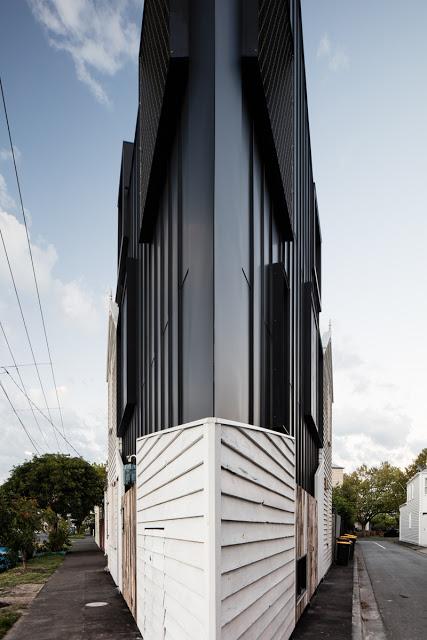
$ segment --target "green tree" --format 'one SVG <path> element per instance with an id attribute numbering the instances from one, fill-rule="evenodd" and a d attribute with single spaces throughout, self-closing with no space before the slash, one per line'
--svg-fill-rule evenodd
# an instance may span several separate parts
<path id="1" fill-rule="evenodd" d="M 63 518 L 54 513 L 50 508 L 45 510 L 45 519 L 49 528 L 48 541 L 48 548 L 52 551 L 62 551 L 71 545 L 69 534 L 69 524 L 68 519 Z"/>
<path id="2" fill-rule="evenodd" d="M 410 480 L 418 471 L 427 467 L 427 448 L 424 448 L 415 459 L 413 463 L 407 467 L 405 471 L 406 481 Z"/>
<path id="3" fill-rule="evenodd" d="M 337 511 L 343 518 L 348 526 L 357 521 L 362 525 L 363 531 L 367 524 L 380 515 L 398 516 L 399 506 L 405 500 L 405 473 L 398 468 L 391 465 L 387 462 L 383 462 L 380 466 L 367 468 L 367 465 L 363 465 L 350 474 L 345 474 L 343 484 L 334 490 L 333 497 L 334 505 Z"/>
<path id="4" fill-rule="evenodd" d="M 339 486 L 333 487 L 332 500 L 333 507 L 342 518 L 344 529 L 352 529 L 356 520 L 355 498 L 352 485 L 344 481 L 343 485 Z"/>
<path id="5" fill-rule="evenodd" d="M 10 496 L 19 496 L 27 498 L 34 498 L 41 509 L 50 509 L 59 517 L 66 518 L 68 514 L 80 525 L 95 504 L 102 504 L 105 481 L 105 468 L 100 465 L 91 464 L 81 458 L 68 456 L 61 454 L 45 454 L 25 462 L 13 468 L 11 476 L 3 486 L 3 491 Z"/>
<path id="6" fill-rule="evenodd" d="M 21 554 L 23 565 L 26 569 L 27 560 L 32 557 L 34 551 L 36 539 L 36 533 L 42 529 L 44 520 L 44 515 L 34 498 L 15 496 L 12 500 L 11 496 L 2 493 L 0 499 L 0 507 L 2 512 L 2 516 L 0 522 L 0 536 L 1 542 L 17 554 Z"/>

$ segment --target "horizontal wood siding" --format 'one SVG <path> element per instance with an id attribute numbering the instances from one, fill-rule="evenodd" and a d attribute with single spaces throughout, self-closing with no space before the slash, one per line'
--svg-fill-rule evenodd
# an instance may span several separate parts
<path id="1" fill-rule="evenodd" d="M 266 431 L 222 424 L 221 434 L 221 636 L 223 640 L 239 638 L 288 638 L 294 626 L 295 574 L 295 546 L 294 539 L 295 511 L 294 446 L 292 440 Z"/>
<path id="2" fill-rule="evenodd" d="M 138 625 L 145 640 L 164 638 L 194 640 L 204 638 L 205 566 L 205 518 L 203 426 L 161 432 L 154 436 L 140 439 L 137 444 L 137 499 Z"/>
<path id="3" fill-rule="evenodd" d="M 332 345 L 330 337 L 323 355 L 323 450 L 324 472 L 323 517 L 323 532 L 322 536 L 323 540 L 323 548 L 319 562 L 319 580 L 324 577 L 332 563 L 332 553 L 334 542 L 332 528 L 332 406 L 334 399 L 333 374 L 332 363 Z"/>
<path id="4" fill-rule="evenodd" d="M 424 483 L 420 486 L 422 478 L 422 484 L 424 481 L 423 474 L 417 474 L 407 485 L 413 485 L 413 495 L 408 493 L 408 498 L 406 503 L 400 507 L 400 540 L 418 545 L 420 544 L 421 514 L 422 503 L 421 501 L 424 490 Z"/>
<path id="5" fill-rule="evenodd" d="M 289 638 L 294 626 L 295 612 L 295 485 L 294 440 L 286 436 L 240 424 L 209 419 L 208 421 L 171 429 L 140 438 L 137 442 L 137 563 L 138 625 L 145 640 L 164 638 L 199 640 L 250 638 Z"/>

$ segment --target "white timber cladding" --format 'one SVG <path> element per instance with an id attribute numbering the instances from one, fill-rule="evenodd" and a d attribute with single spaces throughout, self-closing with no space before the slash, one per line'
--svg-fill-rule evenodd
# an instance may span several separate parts
<path id="1" fill-rule="evenodd" d="M 123 481 L 123 466 L 120 453 L 120 439 L 116 436 L 117 414 L 117 372 L 116 339 L 118 306 L 110 299 L 108 336 L 107 367 L 108 413 L 108 447 L 107 470 L 107 488 L 105 498 L 105 552 L 108 558 L 108 567 L 111 575 L 116 585 L 122 588 L 121 545 L 122 524 L 121 519 L 121 498 L 124 492 Z"/>
<path id="2" fill-rule="evenodd" d="M 399 536 L 400 540 L 422 546 L 427 546 L 427 469 L 417 473 L 407 484 L 407 502 L 400 507 L 400 513 Z"/>
<path id="3" fill-rule="evenodd" d="M 316 490 L 316 497 L 318 501 L 318 578 L 319 582 L 323 579 L 331 565 L 333 552 L 332 488 L 332 421 L 333 387 L 332 348 L 330 331 L 326 337 L 326 346 L 324 350 L 323 385 L 323 448 L 319 450 L 319 468 L 315 476 Z"/>
<path id="4" fill-rule="evenodd" d="M 137 623 L 145 640 L 162 638 L 207 640 L 245 638 L 258 639 L 289 638 L 295 625 L 295 469 L 293 438 L 278 433 L 229 421 L 208 418 L 202 421 L 167 430 L 137 439 Z"/>

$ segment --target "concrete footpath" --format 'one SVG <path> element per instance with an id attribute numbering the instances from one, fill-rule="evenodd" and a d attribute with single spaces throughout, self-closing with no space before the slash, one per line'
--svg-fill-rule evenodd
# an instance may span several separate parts
<path id="1" fill-rule="evenodd" d="M 5 637 L 5 640 L 57 640 L 61 637 L 65 640 L 137 640 L 141 637 L 134 620 L 124 600 L 118 592 L 110 575 L 103 570 L 107 560 L 91 538 L 74 541 L 72 551 L 66 555 L 64 562 L 39 593 L 26 612 Z M 87 606 L 93 603 L 107 603 L 102 606 Z"/>
<path id="2" fill-rule="evenodd" d="M 292 640 L 316 640 L 321 639 L 348 640 L 352 639 L 352 610 L 353 588 L 353 564 L 345 566 L 332 565 L 323 582 L 319 585 L 318 589 L 309 606 L 300 619 L 292 636 Z"/>

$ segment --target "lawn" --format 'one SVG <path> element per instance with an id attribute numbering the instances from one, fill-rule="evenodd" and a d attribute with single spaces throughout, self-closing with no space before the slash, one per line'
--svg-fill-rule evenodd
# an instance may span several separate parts
<path id="1" fill-rule="evenodd" d="M 63 561 L 64 555 L 56 555 L 52 554 L 31 559 L 27 564 L 27 570 L 23 569 L 22 564 L 16 567 L 0 574 L 0 600 L 2 589 L 9 589 L 19 584 L 32 583 L 45 583 L 49 577 L 60 565 Z"/>
<path id="2" fill-rule="evenodd" d="M 16 586 L 31 583 L 35 583 L 40 584 L 46 582 L 64 560 L 64 556 L 52 554 L 35 558 L 29 561 L 25 571 L 21 565 L 0 574 L 0 639 L 4 637 L 8 631 L 19 618 L 24 607 L 18 607 L 14 605 L 6 606 L 2 606 L 2 600 L 7 598 L 8 593 Z"/>
<path id="3" fill-rule="evenodd" d="M 0 639 L 4 637 L 8 631 L 19 618 L 22 613 L 12 606 L 5 609 L 0 609 Z"/>

